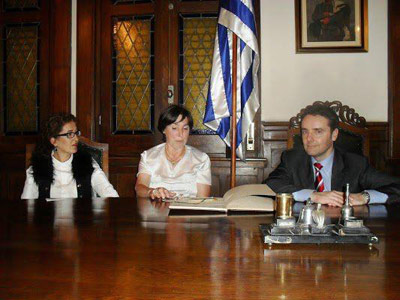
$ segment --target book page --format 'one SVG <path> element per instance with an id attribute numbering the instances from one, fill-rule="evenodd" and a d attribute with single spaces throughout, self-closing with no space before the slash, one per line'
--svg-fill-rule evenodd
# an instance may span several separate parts
<path id="1" fill-rule="evenodd" d="M 183 197 L 170 202 L 169 209 L 179 209 L 196 210 L 200 210 L 219 211 L 226 212 L 227 210 L 226 205 L 223 199 L 218 197 L 196 198 L 191 198 Z"/>
<path id="2" fill-rule="evenodd" d="M 238 186 L 226 192 L 223 198 L 224 198 L 226 202 L 230 202 L 230 200 L 239 198 L 250 195 L 275 196 L 275 194 L 271 188 L 268 185 L 264 184 L 248 184 L 244 185 Z"/>
<path id="3" fill-rule="evenodd" d="M 228 191 L 224 196 L 224 200 L 226 204 L 227 209 L 230 210 L 245 211 L 243 210 L 252 211 L 274 211 L 274 200 L 268 196 L 275 196 L 275 194 L 270 187 L 265 184 L 250 184 L 236 187 Z"/>
<path id="4" fill-rule="evenodd" d="M 273 199 L 266 196 L 274 196 L 275 194 L 266 184 L 250 184 L 236 187 L 226 192 L 223 198 L 215 197 L 211 197 L 201 198 L 197 197 L 193 198 L 186 197 L 178 198 L 170 201 L 169 209 L 175 209 L 200 210 L 221 211 L 226 212 L 229 210 L 256 211 L 274 211 Z"/>

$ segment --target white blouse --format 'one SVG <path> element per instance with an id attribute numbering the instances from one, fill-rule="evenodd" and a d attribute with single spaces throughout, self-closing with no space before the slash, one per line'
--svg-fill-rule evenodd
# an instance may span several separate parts
<path id="1" fill-rule="evenodd" d="M 73 178 L 72 167 L 73 153 L 67 161 L 61 162 L 55 158 L 52 153 L 52 161 L 54 169 L 54 180 L 50 189 L 50 198 L 77 198 L 77 188 L 75 179 Z M 91 185 L 93 190 L 92 194 L 96 196 L 96 192 L 101 197 L 119 197 L 118 193 L 115 190 L 98 164 L 93 159 L 93 164 L 94 170 L 91 177 Z M 26 172 L 26 179 L 21 199 L 35 199 L 39 197 L 38 187 L 34 180 L 32 166 L 30 166 Z"/>
<path id="2" fill-rule="evenodd" d="M 187 196 L 191 196 L 195 197 L 197 194 L 197 184 L 211 185 L 211 164 L 210 159 L 207 154 L 200 151 L 193 147 L 186 145 L 185 153 L 182 159 L 174 166 L 167 158 L 165 152 L 165 143 L 164 143 L 142 152 L 137 175 L 142 174 L 146 174 L 150 175 L 150 188 L 163 187 L 173 192 Z"/>

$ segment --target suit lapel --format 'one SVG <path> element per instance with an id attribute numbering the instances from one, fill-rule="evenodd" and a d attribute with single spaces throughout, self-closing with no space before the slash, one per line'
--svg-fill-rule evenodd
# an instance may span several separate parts
<path id="1" fill-rule="evenodd" d="M 343 184 L 344 178 L 343 173 L 344 165 L 343 158 L 339 151 L 335 150 L 334 155 L 334 159 L 332 168 L 331 189 L 331 190 L 342 191 L 344 183 Z"/>
<path id="2" fill-rule="evenodd" d="M 305 186 L 310 189 L 314 189 L 314 171 L 312 167 L 311 161 L 311 157 L 308 155 L 306 155 L 306 159 L 304 159 L 304 163 L 301 169 L 302 169 L 302 173 L 303 173 L 301 177 L 302 178 L 305 180 L 304 185 Z"/>

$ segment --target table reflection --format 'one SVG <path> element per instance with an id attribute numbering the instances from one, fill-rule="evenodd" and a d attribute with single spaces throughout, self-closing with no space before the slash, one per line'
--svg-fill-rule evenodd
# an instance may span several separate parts
<path id="1" fill-rule="evenodd" d="M 39 299 L 94 299 L 98 298 L 121 299 L 192 299 L 283 299 L 303 297 L 309 299 L 350 298 L 393 298 L 398 282 L 393 274 L 397 274 L 398 246 L 398 208 L 391 208 L 384 218 L 385 209 L 375 214 L 370 208 L 357 210 L 355 214 L 366 217 L 366 225 L 379 236 L 381 242 L 370 249 L 367 245 L 336 244 L 274 245 L 270 248 L 262 243 L 259 225 L 273 222 L 273 214 L 248 215 L 244 214 L 216 215 L 171 214 L 167 204 L 155 202 L 145 199 L 67 199 L 58 201 L 30 200 L 1 205 L 5 213 L 0 222 L 2 237 L 0 241 L 0 251 L 1 281 L 0 298 Z M 326 213 L 333 219 L 337 218 L 340 209 L 326 208 Z"/>

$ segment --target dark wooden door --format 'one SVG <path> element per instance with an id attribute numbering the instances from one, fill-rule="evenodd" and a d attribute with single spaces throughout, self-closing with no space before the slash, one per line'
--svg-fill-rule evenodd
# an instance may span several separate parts
<path id="1" fill-rule="evenodd" d="M 156 129 L 159 115 L 170 104 L 182 104 L 191 112 L 194 119 L 194 128 L 188 143 L 209 154 L 212 158 L 213 176 L 213 194 L 221 196 L 227 189 L 226 174 L 229 174 L 229 160 L 226 147 L 221 139 L 206 128 L 202 122 L 206 103 L 218 13 L 218 1 L 152 0 L 98 0 L 96 8 L 96 38 L 99 42 L 97 52 L 95 112 L 95 139 L 108 143 L 110 148 L 110 178 L 120 195 L 132 197 L 140 153 L 162 142 L 162 135 Z M 250 165 L 252 182 L 261 181 L 264 161 Z M 247 157 L 261 157 L 259 136 L 259 112 L 256 123 L 256 148 Z M 80 18 L 78 5 L 78 16 L 84 23 L 87 19 L 86 12 L 90 13 L 90 9 L 83 10 Z M 88 63 L 84 60 L 78 60 L 78 69 L 87 72 L 82 66 Z M 85 7 L 90 6 L 88 0 L 80 4 Z M 82 120 L 83 114 L 79 114 L 80 106 L 78 102 L 78 114 Z M 88 42 L 82 36 L 82 45 Z M 85 97 L 79 97 L 83 104 Z M 238 182 L 248 182 L 246 178 Z M 80 92 L 85 93 L 81 85 Z M 90 111 L 87 105 L 83 109 Z M 258 14 L 258 0 L 256 8 Z"/>
<path id="2" fill-rule="evenodd" d="M 0 55 L 1 59 L 0 74 L 1 89 L 0 98 L 0 186 L 0 198 L 5 199 L 18 199 L 22 191 L 25 174 L 25 144 L 37 142 L 40 126 L 40 121 L 47 117 L 49 104 L 48 100 L 49 90 L 49 1 L 0 1 L 0 22 L 1 34 Z"/>
<path id="3" fill-rule="evenodd" d="M 136 155 L 162 141 L 162 136 L 156 129 L 159 115 L 170 103 L 181 104 L 190 110 L 194 118 L 195 124 L 189 143 L 215 157 L 226 157 L 226 145 L 202 124 L 211 68 L 218 9 L 218 1 L 153 0 L 134 1 L 102 0 L 100 7 L 100 56 L 98 105 L 100 109 L 98 124 L 99 140 L 109 143 L 111 156 L 129 156 Z M 250 156 L 257 157 L 258 147 Z"/>
<path id="4" fill-rule="evenodd" d="M 41 126 L 50 113 L 70 111 L 70 66 L 71 44 L 70 33 L 71 11 L 70 1 L 60 0 L 38 0 L 22 1 L 0 0 L 0 27 L 1 31 L 0 56 L 1 61 L 0 70 L 0 82 L 2 83 L 0 97 L 0 195 L 2 199 L 18 199 L 21 194 L 25 176 L 25 145 L 37 142 L 40 136 Z"/>

